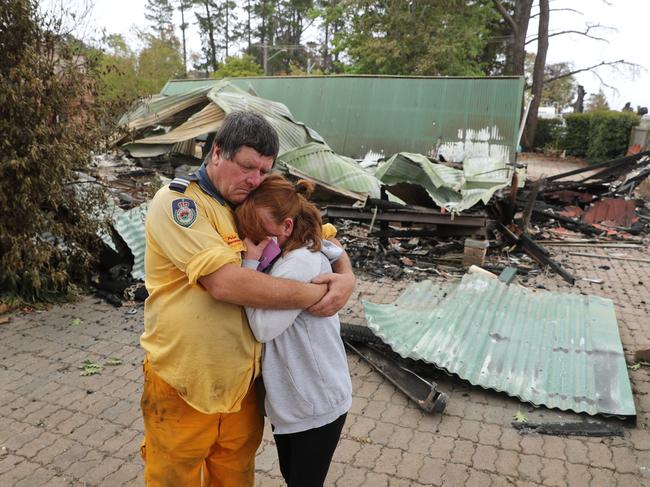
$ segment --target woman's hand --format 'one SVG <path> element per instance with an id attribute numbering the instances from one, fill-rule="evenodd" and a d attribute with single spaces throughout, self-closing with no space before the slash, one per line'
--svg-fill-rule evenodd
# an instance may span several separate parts
<path id="1" fill-rule="evenodd" d="M 271 239 L 271 237 L 267 237 L 261 241 L 257 245 L 247 237 L 243 240 L 246 247 L 246 250 L 243 255 L 244 260 L 255 260 L 259 261 L 262 255 L 263 251 Z"/>

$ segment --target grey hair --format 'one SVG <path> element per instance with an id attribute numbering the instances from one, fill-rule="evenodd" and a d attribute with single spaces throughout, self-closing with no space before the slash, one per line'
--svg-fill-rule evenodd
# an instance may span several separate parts
<path id="1" fill-rule="evenodd" d="M 264 156 L 271 156 L 275 160 L 279 151 L 279 139 L 276 131 L 265 118 L 256 113 L 248 111 L 239 111 L 237 112 L 232 112 L 226 116 L 214 140 L 214 144 L 220 148 L 224 158 L 231 159 L 235 156 L 241 147 L 246 146 L 254 149 Z"/>

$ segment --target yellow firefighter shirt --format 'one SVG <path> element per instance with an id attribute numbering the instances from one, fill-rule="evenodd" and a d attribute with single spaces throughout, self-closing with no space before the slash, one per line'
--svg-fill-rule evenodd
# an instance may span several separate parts
<path id="1" fill-rule="evenodd" d="M 149 206 L 146 222 L 145 283 L 149 296 L 145 303 L 145 329 L 140 341 L 155 372 L 178 393 L 191 407 L 208 414 L 237 411 L 252 382 L 260 373 L 261 344 L 256 341 L 249 327 L 244 309 L 239 306 L 215 300 L 197 281 L 228 263 L 241 264 L 241 253 L 245 248 L 237 233 L 233 212 L 228 205 L 203 191 L 197 182 L 191 182 L 182 193 L 165 187 L 158 191 Z M 329 223 L 323 226 L 323 239 L 336 237 L 336 228 Z"/>
<path id="2" fill-rule="evenodd" d="M 261 346 L 254 338 L 242 307 L 215 300 L 196 280 L 215 271 L 227 263 L 240 265 L 244 246 L 237 233 L 233 213 L 230 207 L 204 192 L 197 182 L 191 182 L 183 193 L 164 187 L 158 191 L 149 206 L 146 222 L 145 282 L 149 295 L 145 303 L 145 329 L 140 341 L 155 372 L 179 393 L 186 402 L 197 410 L 209 414 L 237 411 L 252 382 L 259 374 Z"/>

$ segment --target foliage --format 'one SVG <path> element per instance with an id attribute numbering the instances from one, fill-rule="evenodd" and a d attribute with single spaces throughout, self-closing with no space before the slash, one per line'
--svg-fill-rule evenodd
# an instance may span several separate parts
<path id="1" fill-rule="evenodd" d="M 486 1 L 467 2 L 455 1 L 440 3 L 417 0 L 413 2 L 368 0 L 347 1 L 342 14 L 346 17 L 346 28 L 337 32 L 334 41 L 337 52 L 344 52 L 351 62 L 347 71 L 366 74 L 414 75 L 482 75 L 486 67 L 479 61 L 491 34 L 485 26 L 497 16 L 492 8 L 485 8 Z"/>
<path id="2" fill-rule="evenodd" d="M 562 146 L 571 155 L 586 156 L 592 163 L 619 157 L 625 154 L 629 140 L 631 128 L 638 125 L 640 119 L 638 115 L 628 112 L 606 111 L 602 110 L 578 114 L 570 114 L 565 117 L 567 127 Z"/>
<path id="3" fill-rule="evenodd" d="M 70 325 L 73 326 L 79 326 L 84 322 L 79 318 L 73 318 L 72 320 L 71 318 Z"/>
<path id="4" fill-rule="evenodd" d="M 549 82 L 545 82 L 542 92 L 540 104 L 544 106 L 553 106 L 560 110 L 565 109 L 570 107 L 576 94 L 576 79 L 572 76 L 564 76 L 573 69 L 572 64 L 567 62 L 559 62 L 561 63 L 546 64 L 544 71 L 544 79 L 551 79 L 563 76 L 560 78 Z M 535 54 L 531 53 L 526 53 L 525 74 L 528 83 L 532 82 L 532 75 L 535 58 Z"/>
<path id="5" fill-rule="evenodd" d="M 564 136 L 564 124 L 562 119 L 556 118 L 552 119 L 538 119 L 538 125 L 535 133 L 534 148 L 545 149 L 549 148 L 554 149 L 559 148 Z"/>
<path id="6" fill-rule="evenodd" d="M 184 69 L 182 57 L 179 51 L 178 40 L 172 41 L 164 39 L 151 38 L 148 45 L 139 53 L 138 60 L 138 77 L 140 81 L 139 86 L 142 93 L 151 94 L 158 93 L 169 79 L 176 78 L 184 73 Z"/>
<path id="7" fill-rule="evenodd" d="M 100 374 L 104 367 L 100 364 L 87 359 L 82 364 L 79 368 L 82 370 L 80 374 L 82 376 L 88 376 L 93 375 Z"/>
<path id="8" fill-rule="evenodd" d="M 97 87 L 97 99 L 110 109 L 114 118 L 124 112 L 136 99 L 144 94 L 141 85 L 142 78 L 138 76 L 137 56 L 129 47 L 121 35 L 110 35 L 104 41 L 107 47 L 106 52 L 99 55 L 99 71 L 100 75 Z"/>
<path id="9" fill-rule="evenodd" d="M 606 97 L 601 89 L 598 93 L 592 94 L 588 97 L 587 104 L 585 111 L 590 112 L 606 110 L 609 110 L 609 106 Z"/>
<path id="10" fill-rule="evenodd" d="M 61 30 L 62 19 L 40 16 L 36 0 L 8 0 L 0 4 L 0 25 L 12 25 L 10 31 L 0 31 L 0 127 L 0 179 L 3 183 L 0 193 L 0 286 L 6 298 L 31 302 L 55 299 L 73 294 L 79 284 L 87 283 L 100 243 L 96 235 L 100 222 L 92 213 L 99 205 L 99 195 L 78 174 L 88 169 L 90 152 L 99 140 L 98 107 L 93 103 L 96 69 L 92 57 L 83 56 L 79 44 Z"/>
<path id="11" fill-rule="evenodd" d="M 637 126 L 641 118 L 634 113 L 626 112 L 604 111 L 589 112 L 591 116 L 589 144 L 586 156 L 592 162 L 598 162 L 615 158 L 624 155 L 627 149 L 632 127 Z"/>
<path id="12" fill-rule="evenodd" d="M 229 57 L 211 76 L 215 78 L 239 77 L 258 76 L 263 74 L 261 66 L 256 61 L 254 57 L 246 54 L 240 57 Z"/>
<path id="13" fill-rule="evenodd" d="M 642 361 L 638 361 L 631 365 L 627 365 L 630 370 L 638 370 L 643 366 L 650 366 L 650 363 L 640 360 Z"/>
<path id="14" fill-rule="evenodd" d="M 147 0 L 145 8 L 145 18 L 150 24 L 153 37 L 160 39 L 167 39 L 174 36 L 173 14 L 174 10 L 170 0 Z"/>
<path id="15" fill-rule="evenodd" d="M 528 420 L 525 414 L 519 410 L 516 413 L 513 418 L 514 422 L 519 423 L 526 423 L 529 421 Z"/>
<path id="16" fill-rule="evenodd" d="M 578 156 L 582 157 L 586 155 L 589 141 L 589 136 L 590 118 L 589 114 L 583 113 L 574 113 L 565 115 L 566 128 L 562 148 L 567 151 L 567 155 Z"/>

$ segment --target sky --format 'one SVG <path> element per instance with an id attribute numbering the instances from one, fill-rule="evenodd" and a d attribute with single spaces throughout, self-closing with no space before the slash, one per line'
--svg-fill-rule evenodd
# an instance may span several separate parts
<path id="1" fill-rule="evenodd" d="M 611 108 L 619 110 L 629 101 L 634 108 L 640 105 L 650 108 L 650 49 L 648 49 L 650 24 L 650 0 L 550 0 L 551 7 L 550 20 L 550 32 L 569 30 L 584 31 L 586 24 L 599 24 L 610 28 L 593 29 L 592 34 L 606 38 L 608 42 L 598 41 L 574 34 L 563 35 L 550 38 L 546 63 L 571 62 L 576 69 L 591 66 L 604 61 L 622 60 L 641 66 L 635 69 L 602 67 L 597 70 L 604 83 L 612 87 L 604 86 L 598 77 L 589 72 L 579 73 L 576 78 L 585 88 L 587 95 L 597 93 L 601 87 Z M 146 0 L 95 0 L 89 23 L 91 28 L 87 31 L 96 34 L 104 28 L 108 33 L 123 33 L 132 44 L 137 43 L 132 27 L 145 25 L 144 13 Z M 189 41 L 189 50 L 198 51 L 200 47 L 196 26 L 192 26 Z M 531 21 L 528 33 L 534 36 L 537 29 L 536 21 Z M 83 2 L 88 0 L 57 0 L 65 2 Z M 533 52 L 536 48 L 534 42 L 529 47 Z M 560 9 L 572 8 L 580 13 Z"/>

